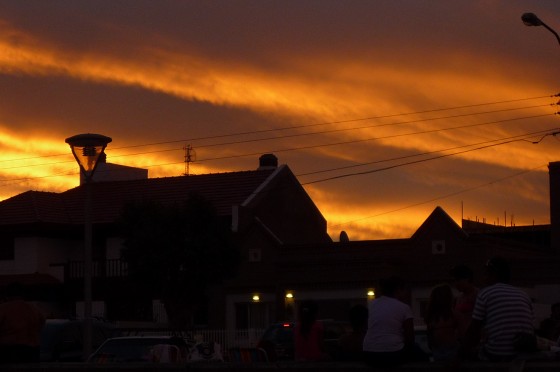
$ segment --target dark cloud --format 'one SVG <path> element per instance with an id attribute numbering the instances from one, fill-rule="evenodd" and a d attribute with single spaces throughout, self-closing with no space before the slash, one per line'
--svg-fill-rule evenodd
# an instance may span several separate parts
<path id="1" fill-rule="evenodd" d="M 240 127 L 248 131 L 270 128 L 285 122 L 278 117 L 267 115 L 265 119 L 261 114 L 241 108 L 213 105 L 207 102 L 183 100 L 171 95 L 146 90 L 131 86 L 116 86 L 112 84 L 99 84 L 58 77 L 40 77 L 0 75 L 0 85 L 7 89 L 0 89 L 0 99 L 3 103 L 0 112 L 3 123 L 25 130 L 35 130 L 40 122 L 48 123 L 48 130 L 62 133 L 70 131 L 88 131 L 94 129 L 125 139 L 125 143 L 138 143 L 148 138 L 153 142 L 175 139 L 191 139 L 238 132 Z"/>

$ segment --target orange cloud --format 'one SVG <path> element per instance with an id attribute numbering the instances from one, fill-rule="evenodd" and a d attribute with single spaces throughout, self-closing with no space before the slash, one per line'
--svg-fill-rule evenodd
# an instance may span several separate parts
<path id="1" fill-rule="evenodd" d="M 218 60 L 173 40 L 147 45 L 140 35 L 119 46 L 119 39 L 109 48 L 101 42 L 81 51 L 52 44 L 45 38 L 16 29 L 7 22 L 0 23 L 0 72 L 7 75 L 48 76 L 106 85 L 133 87 L 177 97 L 185 101 L 200 101 L 247 110 L 270 116 L 278 116 L 311 123 L 348 120 L 419 111 L 447 105 L 456 106 L 495 101 L 503 97 L 537 97 L 550 92 L 548 78 L 538 83 L 523 75 L 527 67 L 520 61 L 488 53 L 482 58 L 466 51 L 433 48 L 411 58 L 404 49 L 387 58 L 388 49 L 378 52 L 332 53 L 327 43 L 313 52 L 290 55 L 280 52 L 275 56 L 279 62 L 277 68 L 238 58 Z M 558 119 L 535 120 L 490 124 L 469 129 L 441 130 L 450 127 L 481 123 L 511 116 L 495 115 L 433 121 L 421 121 L 432 116 L 419 114 L 338 124 L 327 127 L 340 129 L 371 125 L 371 128 L 267 142 L 258 148 L 281 148 L 346 141 L 364 141 L 353 145 L 320 147 L 306 150 L 324 168 L 332 163 L 347 165 L 470 144 L 556 126 Z M 22 187 L 28 186 L 25 177 L 35 177 L 34 187 L 58 191 L 77 185 L 77 168 L 70 156 L 68 148 L 57 134 L 27 133 L 0 131 L 0 142 L 6 149 L 0 158 L 0 175 Z M 349 232 L 352 239 L 371 236 L 400 237 L 411 234 L 433 209 L 434 205 L 423 206 L 398 217 L 384 213 L 395 209 L 395 201 L 372 199 L 351 204 L 335 200 L 333 188 L 318 184 L 306 187 L 327 218 L 333 238 L 341 223 L 351 227 L 354 233 Z M 459 155 L 465 162 L 519 169 L 527 169 L 554 159 L 554 144 L 544 142 L 537 146 L 520 142 Z M 113 152 L 109 147 L 110 161 L 133 166 L 148 167 L 152 177 L 181 174 L 185 169 L 177 152 L 123 157 L 127 150 Z M 439 180 L 419 175 L 416 200 L 426 200 L 430 186 L 441 185 L 459 189 L 469 181 L 466 176 L 439 173 L 436 165 L 419 169 L 437 173 Z M 191 172 L 200 173 L 233 170 L 222 164 L 194 163 Z M 60 153 L 69 155 L 52 162 L 39 157 Z M 247 144 L 235 148 L 231 145 L 228 153 L 247 151 Z M 418 121 L 404 125 L 374 126 L 380 124 L 392 124 L 413 119 Z M 551 113 L 551 108 L 535 108 L 533 114 Z M 302 167 L 312 162 L 302 156 L 297 160 Z M 431 129 L 436 132 L 422 135 L 405 135 Z M 511 74 L 503 73 L 505 61 Z M 12 159 L 26 159 L 11 164 Z M 412 199 L 401 202 L 408 206 Z M 385 138 L 398 134 L 402 137 Z"/>

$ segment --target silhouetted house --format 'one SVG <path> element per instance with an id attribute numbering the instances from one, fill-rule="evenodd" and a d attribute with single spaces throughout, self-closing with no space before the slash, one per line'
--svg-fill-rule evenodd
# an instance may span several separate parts
<path id="1" fill-rule="evenodd" d="M 344 233 L 339 242 L 320 244 L 290 245 L 283 247 L 278 257 L 276 283 L 259 282 L 260 289 L 271 302 L 275 301 L 278 319 L 293 318 L 295 306 L 299 300 L 313 299 L 319 302 L 320 317 L 340 319 L 345 317 L 353 304 L 364 303 L 373 298 L 379 279 L 394 275 L 402 276 L 411 286 L 411 303 L 417 321 L 421 322 L 423 312 L 433 286 L 443 282 L 453 283 L 449 269 L 458 264 L 465 264 L 473 270 L 476 284 L 483 285 L 485 261 L 494 256 L 506 257 L 512 265 L 512 283 L 522 287 L 533 297 L 537 318 L 549 315 L 551 303 L 560 302 L 560 238 L 554 238 L 560 235 L 560 163 L 550 163 L 551 225 L 499 226 L 464 220 L 461 228 L 442 208 L 437 207 L 410 238 L 366 241 L 350 241 Z"/>
<path id="2" fill-rule="evenodd" d="M 524 288 L 534 299 L 538 317 L 548 316 L 550 303 L 560 301 L 560 257 L 553 251 L 512 236 L 499 237 L 479 233 L 471 234 L 461 227 L 440 207 L 436 207 L 431 214 L 410 238 L 366 241 L 344 241 L 326 244 L 284 246 L 278 260 L 277 268 L 278 286 L 283 292 L 276 295 L 277 299 L 284 299 L 278 309 L 284 317 L 293 316 L 292 303 L 307 299 L 315 299 L 319 304 L 320 318 L 344 319 L 352 305 L 366 302 L 376 290 L 379 279 L 395 275 L 401 276 L 409 283 L 411 290 L 410 301 L 417 321 L 421 323 L 422 315 L 432 287 L 443 282 L 453 283 L 449 272 L 456 264 L 465 264 L 474 270 L 475 283 L 482 286 L 485 261 L 494 256 L 503 256 L 512 263 L 513 283 Z M 290 298 L 284 298 L 287 293 L 291 293 Z"/>
<path id="3" fill-rule="evenodd" d="M 259 170 L 162 178 L 148 178 L 128 167 L 115 181 L 92 182 L 92 213 L 94 244 L 94 314 L 116 319 L 124 319 L 136 317 L 130 310 L 142 307 L 123 288 L 122 279 L 127 277 L 127 265 L 121 259 L 122 242 L 116 224 L 126 204 L 141 201 L 153 201 L 164 204 L 183 203 L 192 191 L 214 204 L 220 218 L 226 218 L 240 243 L 244 259 L 236 279 L 222 288 L 215 288 L 208 321 L 215 326 L 225 326 L 224 312 L 226 306 L 235 308 L 236 286 L 241 288 L 273 274 L 274 257 L 278 254 L 278 248 L 285 244 L 331 242 L 326 230 L 326 221 L 286 164 L 278 166 L 276 157 L 270 154 L 262 157 Z M 24 279 L 35 288 L 35 298 L 40 300 L 52 299 L 54 292 L 63 308 L 52 307 L 49 311 L 54 314 L 80 312 L 83 283 L 84 187 L 80 186 L 61 193 L 29 191 L 0 202 L 0 283 Z M 156 301 L 153 309 L 157 314 L 151 316 L 161 319 L 164 313 Z M 43 290 L 46 285 L 51 289 L 48 293 Z M 260 269 L 252 267 L 257 262 Z"/>
<path id="4" fill-rule="evenodd" d="M 366 302 L 373 297 L 379 279 L 392 275 L 400 275 L 411 284 L 411 302 L 416 318 L 420 319 L 433 285 L 451 281 L 449 271 L 455 264 L 466 264 L 474 270 L 476 283 L 481 284 L 485 261 L 496 254 L 505 257 L 512 263 L 513 283 L 526 289 L 534 300 L 538 312 L 540 303 L 546 316 L 552 302 L 560 301 L 560 256 L 555 237 L 560 220 L 552 215 L 560 212 L 560 165 L 551 162 L 551 226 L 502 227 L 466 221 L 460 227 L 441 207 L 436 207 L 411 237 L 399 239 L 354 241 L 341 233 L 341 242 L 332 242 L 326 231 L 326 221 L 288 167 L 278 166 L 275 156 L 262 156 L 258 170 L 204 175 L 147 179 L 134 172 L 124 172 L 132 177 L 117 181 L 97 182 L 93 183 L 94 258 L 96 262 L 94 284 L 94 313 L 113 319 L 143 318 L 162 321 L 163 311 L 157 299 L 148 304 L 135 303 L 137 298 L 126 291 L 127 266 L 120 256 L 122 244 L 115 223 L 126 203 L 143 200 L 171 203 L 184 201 L 190 191 L 198 192 L 213 204 L 221 217 L 227 219 L 241 244 L 244 259 L 236 277 L 210 289 L 206 322 L 213 328 L 261 328 L 274 321 L 293 319 L 299 301 L 310 299 L 318 300 L 321 318 L 345 319 L 352 305 Z M 24 280 L 35 289 L 36 299 L 58 296 L 58 302 L 69 307 L 52 311 L 78 312 L 82 295 L 82 249 L 84 214 L 84 188 L 77 187 L 62 193 L 27 192 L 0 202 L 0 280 L 0 285 L 14 279 Z M 149 314 L 134 315 L 130 309 L 150 308 Z"/>

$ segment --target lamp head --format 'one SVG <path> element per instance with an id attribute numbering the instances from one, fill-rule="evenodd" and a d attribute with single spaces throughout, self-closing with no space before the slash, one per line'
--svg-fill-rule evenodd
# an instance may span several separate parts
<path id="1" fill-rule="evenodd" d="M 523 22 L 526 26 L 539 26 L 543 25 L 542 21 L 533 13 L 524 13 L 521 17 L 521 18 Z"/>
<path id="2" fill-rule="evenodd" d="M 112 138 L 97 134 L 86 133 L 88 134 L 81 134 L 70 137 L 64 141 L 70 145 L 73 154 L 80 167 L 82 173 L 87 181 L 91 179 L 96 168 L 100 157 L 108 143 L 112 142 Z"/>

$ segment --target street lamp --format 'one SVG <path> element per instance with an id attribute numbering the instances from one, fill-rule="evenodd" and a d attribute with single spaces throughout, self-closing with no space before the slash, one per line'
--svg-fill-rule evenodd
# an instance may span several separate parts
<path id="1" fill-rule="evenodd" d="M 521 18 L 523 22 L 526 26 L 542 26 L 544 27 L 552 33 L 554 34 L 559 44 L 560 44 L 560 37 L 556 31 L 555 31 L 550 27 L 546 24 L 533 13 L 524 13 L 521 17 Z"/>
<path id="2" fill-rule="evenodd" d="M 99 159 L 103 153 L 107 145 L 112 139 L 103 135 L 86 133 L 88 134 L 81 134 L 70 137 L 64 141 L 70 145 L 73 154 L 80 167 L 80 171 L 84 178 L 86 195 L 85 194 L 84 241 L 84 324 L 83 345 L 84 361 L 92 352 L 92 237 L 91 188 L 90 184 Z"/>

